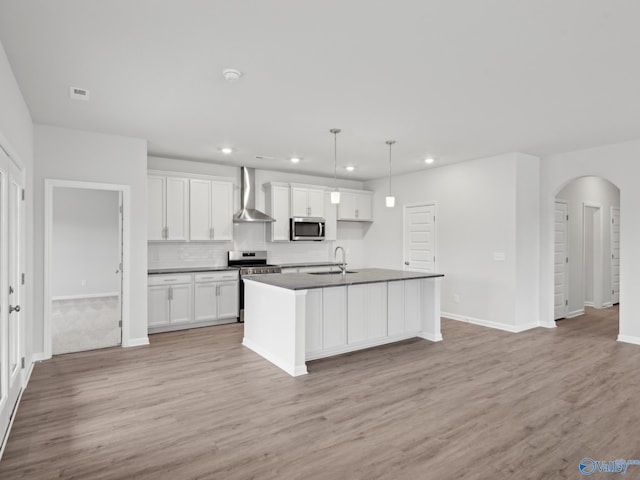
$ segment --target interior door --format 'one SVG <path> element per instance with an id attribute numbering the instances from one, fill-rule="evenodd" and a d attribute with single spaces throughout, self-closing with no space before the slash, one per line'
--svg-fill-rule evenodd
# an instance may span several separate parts
<path id="1" fill-rule="evenodd" d="M 568 207 L 567 203 L 561 202 L 555 202 L 554 217 L 554 253 L 554 320 L 567 317 L 568 312 L 567 287 L 568 271 L 567 273 L 568 257 Z"/>
<path id="2" fill-rule="evenodd" d="M 620 209 L 617 207 L 611 207 L 611 232 L 610 236 L 611 248 L 611 300 L 613 304 L 619 303 L 620 273 Z"/>
<path id="3" fill-rule="evenodd" d="M 24 296 L 23 287 L 24 237 L 24 223 L 23 192 L 24 178 L 23 173 L 10 161 L 7 191 L 7 252 L 8 282 L 8 305 L 2 310 L 7 312 L 6 329 L 6 338 L 2 342 L 7 354 L 3 355 L 3 363 L 2 368 L 6 377 L 4 384 L 6 388 L 6 403 L 1 409 L 7 409 L 6 413 L 11 413 L 19 395 L 22 385 L 22 363 L 24 330 L 23 313 L 22 309 Z"/>
<path id="4" fill-rule="evenodd" d="M 409 271 L 430 272 L 434 272 L 436 259 L 435 244 L 435 204 L 423 204 L 419 205 L 404 206 L 404 269 Z"/>

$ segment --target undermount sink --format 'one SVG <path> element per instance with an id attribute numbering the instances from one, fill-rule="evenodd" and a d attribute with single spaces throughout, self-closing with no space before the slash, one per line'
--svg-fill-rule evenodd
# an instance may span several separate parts
<path id="1" fill-rule="evenodd" d="M 342 275 L 342 272 L 338 271 L 326 271 L 322 272 L 307 272 L 313 275 Z M 356 271 L 347 271 L 344 273 L 348 274 L 357 273 Z"/>

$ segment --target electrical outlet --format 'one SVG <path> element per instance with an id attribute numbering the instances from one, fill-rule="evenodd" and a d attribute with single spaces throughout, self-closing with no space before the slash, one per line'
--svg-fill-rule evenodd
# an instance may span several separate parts
<path id="1" fill-rule="evenodd" d="M 493 257 L 494 257 L 494 261 L 505 261 L 505 253 L 503 252 L 494 252 Z"/>
<path id="2" fill-rule="evenodd" d="M 82 279 L 81 282 L 81 286 L 84 287 L 87 285 L 87 281 L 86 279 Z"/>
<path id="3" fill-rule="evenodd" d="M 459 304 L 460 300 L 460 295 L 458 294 L 454 294 L 453 298 L 454 302 L 454 303 Z"/>

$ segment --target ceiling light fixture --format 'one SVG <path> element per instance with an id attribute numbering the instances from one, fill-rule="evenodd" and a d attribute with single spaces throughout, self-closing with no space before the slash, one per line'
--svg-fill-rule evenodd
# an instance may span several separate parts
<path id="1" fill-rule="evenodd" d="M 392 146 L 396 142 L 393 140 L 389 140 L 385 142 L 389 147 L 389 177 L 388 179 L 389 183 L 389 187 L 388 194 L 385 198 L 386 207 L 393 208 L 395 205 L 395 197 L 391 193 L 391 174 L 392 156 L 391 154 Z"/>
<path id="2" fill-rule="evenodd" d="M 222 152 L 222 153 L 227 155 L 232 153 L 233 151 L 233 149 L 229 147 L 224 147 L 219 150 Z"/>
<path id="3" fill-rule="evenodd" d="M 353 172 L 355 169 L 355 167 L 350 165 L 348 166 L 346 166 L 345 169 L 350 172 Z"/>
<path id="4" fill-rule="evenodd" d="M 236 69 L 225 69 L 221 72 L 226 81 L 230 83 L 233 83 L 237 81 L 243 76 L 242 72 Z"/>
<path id="5" fill-rule="evenodd" d="M 429 157 L 424 160 L 426 164 L 430 164 L 434 163 L 434 159 L 430 157 Z"/>
<path id="6" fill-rule="evenodd" d="M 301 160 L 301 158 L 297 157 L 291 157 L 290 160 L 290 162 L 296 164 L 300 162 Z"/>
<path id="7" fill-rule="evenodd" d="M 334 135 L 334 191 L 331 192 L 330 197 L 331 204 L 340 204 L 340 193 L 337 186 L 337 135 L 342 130 L 334 128 L 329 131 Z"/>

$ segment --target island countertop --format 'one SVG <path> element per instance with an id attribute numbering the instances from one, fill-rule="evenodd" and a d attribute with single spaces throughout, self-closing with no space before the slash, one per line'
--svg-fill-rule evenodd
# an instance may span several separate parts
<path id="1" fill-rule="evenodd" d="M 300 290 L 371 283 L 396 281 L 425 278 L 441 277 L 445 274 L 435 273 L 427 273 L 385 269 L 375 268 L 356 269 L 353 273 L 348 273 L 344 276 L 340 273 L 326 274 L 298 273 L 276 274 L 248 275 L 244 279 L 253 281 L 290 290 Z"/>

